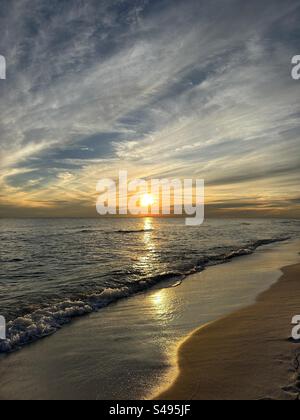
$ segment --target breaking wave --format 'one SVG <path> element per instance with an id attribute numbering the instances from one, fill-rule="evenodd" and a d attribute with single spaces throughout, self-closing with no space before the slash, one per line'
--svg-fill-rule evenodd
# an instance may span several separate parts
<path id="1" fill-rule="evenodd" d="M 114 233 L 121 234 L 126 234 L 143 233 L 151 232 L 154 230 L 152 229 L 142 229 L 138 230 L 122 230 L 114 231 Z"/>
<path id="2" fill-rule="evenodd" d="M 28 314 L 10 321 L 7 325 L 7 340 L 0 340 L 0 353 L 7 353 L 18 350 L 24 346 L 37 340 L 53 334 L 66 324 L 70 323 L 72 319 L 97 311 L 120 299 L 122 299 L 147 290 L 163 282 L 172 281 L 172 287 L 176 287 L 190 274 L 204 270 L 208 266 L 225 263 L 230 261 L 234 258 L 252 254 L 258 247 L 288 240 L 290 238 L 275 239 L 261 240 L 249 245 L 247 248 L 237 249 L 229 253 L 204 258 L 198 262 L 197 266 L 191 268 L 183 273 L 179 272 L 168 272 L 155 276 L 146 278 L 119 288 L 108 288 L 96 293 L 87 294 L 83 297 L 79 299 L 71 299 L 47 306 Z"/>
<path id="3" fill-rule="evenodd" d="M 81 233 L 86 234 L 90 233 L 101 232 L 107 234 L 128 234 L 143 233 L 152 232 L 155 230 L 153 229 L 148 229 L 130 230 L 117 230 L 113 231 L 97 230 L 88 229 L 84 229 L 78 232 Z"/>

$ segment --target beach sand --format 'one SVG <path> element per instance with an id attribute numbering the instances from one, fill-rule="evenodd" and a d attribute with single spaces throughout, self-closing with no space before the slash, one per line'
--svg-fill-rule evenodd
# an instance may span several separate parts
<path id="1" fill-rule="evenodd" d="M 54 335 L 25 347 L 20 351 L 0 357 L 0 400 L 113 400 L 152 399 L 163 389 L 167 389 L 177 377 L 177 345 L 195 329 L 223 318 L 255 303 L 258 296 L 277 282 L 281 276 L 280 267 L 299 264 L 299 240 L 260 247 L 254 254 L 234 259 L 230 263 L 211 267 L 204 271 L 188 276 L 178 288 L 163 283 L 152 290 L 118 302 L 96 313 L 81 318 L 63 328 Z M 291 330 L 290 324 L 292 316 L 300 312 L 297 284 L 288 283 L 280 293 L 286 301 L 292 295 L 295 303 L 290 311 L 288 307 L 284 319 L 279 316 L 282 326 L 278 330 L 277 307 L 270 307 L 270 321 L 274 342 L 279 341 L 278 354 L 273 360 L 262 361 L 257 367 L 254 349 L 265 333 L 260 332 L 253 342 L 244 330 L 247 326 L 233 327 L 231 319 L 215 323 L 203 331 L 205 336 L 211 328 L 216 329 L 216 338 L 204 345 L 194 346 L 195 351 L 192 355 L 188 354 L 185 370 L 187 379 L 181 380 L 181 388 L 175 387 L 175 393 L 169 392 L 167 397 L 184 398 L 203 398 L 202 387 L 212 398 L 231 397 L 231 391 L 224 395 L 229 383 L 233 381 L 237 356 L 243 353 L 249 363 L 235 380 L 237 392 L 257 382 L 250 367 L 255 365 L 257 381 L 265 390 L 267 385 L 274 391 L 267 372 L 267 364 L 278 373 L 282 362 L 282 385 L 288 384 L 293 372 L 286 372 L 292 361 L 291 349 L 295 348 L 285 341 Z M 259 329 L 263 328 L 266 311 L 262 310 L 262 323 L 253 323 Z M 268 344 L 262 344 L 262 353 L 268 349 Z M 254 310 L 253 319 L 261 318 Z M 234 331 L 234 344 L 229 340 Z M 264 396 L 268 391 L 260 393 L 258 388 L 257 394 Z M 203 380 L 197 389 L 199 376 Z M 251 318 L 245 323 L 251 325 Z M 284 343 L 281 349 L 280 337 Z"/>
<path id="2" fill-rule="evenodd" d="M 166 391 L 160 394 L 157 399 L 176 400 L 243 400 L 276 399 L 285 400 L 298 399 L 300 394 L 299 382 L 300 372 L 295 365 L 296 355 L 300 353 L 300 345 L 290 339 L 292 327 L 291 323 L 292 317 L 300 313 L 300 265 L 294 265 L 282 269 L 283 275 L 280 280 L 269 290 L 260 295 L 255 305 L 239 311 L 200 329 L 191 335 L 180 347 L 178 353 L 178 362 L 180 373 L 174 384 Z"/>

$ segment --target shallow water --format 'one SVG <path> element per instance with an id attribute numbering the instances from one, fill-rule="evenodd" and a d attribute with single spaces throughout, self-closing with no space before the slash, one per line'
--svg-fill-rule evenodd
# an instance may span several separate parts
<path id="1" fill-rule="evenodd" d="M 252 255 L 234 259 L 228 264 L 211 267 L 205 271 L 190 276 L 179 286 L 158 288 L 120 301 L 103 309 L 99 312 L 82 318 L 66 327 L 53 336 L 26 347 L 20 352 L 0 356 L 0 399 L 69 399 L 73 400 L 118 399 L 131 399 L 150 398 L 166 380 L 171 380 L 176 372 L 176 350 L 179 342 L 196 328 L 222 317 L 254 302 L 258 294 L 267 289 L 281 277 L 280 267 L 299 263 L 299 242 L 290 242 L 261 247 Z"/>
<path id="2" fill-rule="evenodd" d="M 4 316 L 8 322 L 8 340 L 0 343 L 0 351 L 6 352 L 56 331 L 75 317 L 98 310 L 121 298 L 127 297 L 167 280 L 172 284 L 176 284 L 184 279 L 186 275 L 194 271 L 199 271 L 208 265 L 221 263 L 240 253 L 250 253 L 265 241 L 269 242 L 299 235 L 300 225 L 298 221 L 266 220 L 209 220 L 203 226 L 190 228 L 185 226 L 182 220 L 147 219 L 97 219 L 83 220 L 79 219 L 19 220 L 0 220 L 0 315 Z"/>

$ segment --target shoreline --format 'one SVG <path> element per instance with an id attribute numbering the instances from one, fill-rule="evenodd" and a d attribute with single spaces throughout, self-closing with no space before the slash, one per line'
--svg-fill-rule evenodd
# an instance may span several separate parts
<path id="1" fill-rule="evenodd" d="M 50 304 L 43 309 L 38 309 L 31 313 L 26 314 L 17 317 L 9 322 L 12 324 L 8 329 L 8 339 L 0 341 L 0 355 L 10 354 L 15 352 L 22 351 L 25 347 L 55 334 L 63 327 L 85 316 L 98 312 L 111 305 L 130 297 L 134 297 L 140 293 L 152 292 L 156 288 L 164 288 L 164 283 L 175 280 L 181 282 L 194 274 L 201 273 L 209 268 L 220 265 L 227 264 L 238 258 L 255 254 L 256 251 L 266 246 L 278 245 L 290 242 L 290 237 L 282 238 L 262 240 L 257 240 L 247 246 L 237 248 L 227 253 L 221 254 L 203 261 L 200 265 L 191 267 L 185 272 L 179 272 L 162 273 L 131 285 L 127 285 L 116 289 L 108 288 L 104 288 L 101 292 L 88 295 L 80 299 L 70 299 L 66 297 L 62 301 Z M 23 320 L 19 323 L 20 318 L 26 318 L 26 324 L 24 328 Z M 48 320 L 45 325 L 45 314 Z M 60 311 L 60 317 L 55 316 Z M 126 231 L 119 231 L 119 233 L 126 233 Z"/>
<path id="2" fill-rule="evenodd" d="M 281 268 L 282 276 L 272 287 L 259 295 L 255 304 L 235 312 L 225 317 L 200 327 L 180 342 L 177 348 L 177 376 L 169 388 L 162 388 L 155 396 L 154 400 L 259 400 L 263 399 L 286 400 L 300 399 L 300 370 L 295 365 L 295 361 L 300 352 L 300 344 L 291 340 L 292 317 L 300 313 L 300 263 Z"/>
<path id="3" fill-rule="evenodd" d="M 254 304 L 258 296 L 277 282 L 281 275 L 280 267 L 299 263 L 300 243 L 293 240 L 283 244 L 267 245 L 250 255 L 234 258 L 230 263 L 213 266 L 200 273 L 191 274 L 180 286 L 149 291 L 118 302 L 97 313 L 81 318 L 62 329 L 52 336 L 24 347 L 22 351 L 5 355 L 0 364 L 0 400 L 20 399 L 33 400 L 152 400 L 162 388 L 170 385 L 177 376 L 176 357 L 177 344 L 193 331 L 201 325 L 207 325 L 250 305 Z"/>

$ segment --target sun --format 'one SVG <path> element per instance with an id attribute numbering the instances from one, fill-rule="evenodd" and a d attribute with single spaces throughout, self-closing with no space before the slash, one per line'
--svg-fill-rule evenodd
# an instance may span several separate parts
<path id="1" fill-rule="evenodd" d="M 155 201 L 153 195 L 149 194 L 144 194 L 141 198 L 141 206 L 144 207 L 148 207 L 153 205 Z"/>

